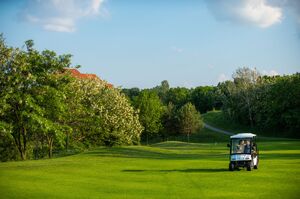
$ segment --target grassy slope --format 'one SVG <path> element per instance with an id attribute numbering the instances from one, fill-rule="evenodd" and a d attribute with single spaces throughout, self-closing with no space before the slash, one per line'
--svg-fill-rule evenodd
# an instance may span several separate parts
<path id="1" fill-rule="evenodd" d="M 204 122 L 215 127 L 219 128 L 223 130 L 229 131 L 234 133 L 249 132 L 254 132 L 257 130 L 247 126 L 235 123 L 226 119 L 223 115 L 221 111 L 211 111 L 204 114 L 202 115 Z"/>
<path id="2" fill-rule="evenodd" d="M 214 131 L 204 128 L 203 128 L 200 132 L 190 135 L 190 142 L 193 143 L 210 143 L 227 142 L 229 138 L 229 136 L 223 134 L 215 133 Z M 168 137 L 168 140 L 164 140 L 161 138 L 155 138 L 150 141 L 150 143 L 156 143 L 166 141 L 176 141 L 187 142 L 187 136 L 185 135 L 178 135 L 176 136 L 172 136 Z M 145 145 L 146 145 L 146 143 L 142 143 Z"/>
<path id="3" fill-rule="evenodd" d="M 274 132 L 276 131 L 269 132 L 260 130 L 256 128 L 252 128 L 249 126 L 239 124 L 229 120 L 224 117 L 221 111 L 211 111 L 204 114 L 202 115 L 205 123 L 211 125 L 220 129 L 235 133 L 248 132 L 254 133 L 261 136 L 274 137 L 290 137 L 288 132 L 280 132 L 282 131 Z"/>
<path id="4" fill-rule="evenodd" d="M 134 146 L 128 147 L 102 148 L 89 152 L 67 157 L 48 160 L 0 163 L 0 198 L 298 198 L 299 194 L 300 174 L 300 141 L 281 141 L 279 142 L 266 142 L 260 143 L 261 155 L 260 169 L 250 172 L 244 170 L 232 172 L 227 171 L 228 162 L 227 149 L 224 143 L 198 143 L 166 142 L 155 144 L 151 146 Z"/>

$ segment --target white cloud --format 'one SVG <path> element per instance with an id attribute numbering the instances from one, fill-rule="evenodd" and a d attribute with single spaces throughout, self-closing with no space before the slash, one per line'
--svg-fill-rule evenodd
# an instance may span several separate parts
<path id="1" fill-rule="evenodd" d="M 281 21 L 282 16 L 282 12 L 281 8 L 272 6 L 267 4 L 265 0 L 247 0 L 244 5 L 244 6 L 236 10 L 237 15 L 243 20 L 257 25 L 264 28 L 268 27 Z"/>
<path id="2" fill-rule="evenodd" d="M 292 14 L 295 17 L 297 22 L 300 23 L 300 1 L 298 0 L 268 0 L 269 3 L 274 6 L 280 7 L 284 9 L 286 10 L 284 11 L 290 12 L 290 10 Z"/>
<path id="3" fill-rule="evenodd" d="M 276 76 L 280 74 L 277 72 L 278 71 L 272 70 L 268 71 L 264 70 L 262 72 L 263 75 L 270 76 Z"/>
<path id="4" fill-rule="evenodd" d="M 67 18 L 53 18 L 51 19 L 50 19 L 42 25 L 45 30 L 53 31 L 64 32 L 74 32 L 75 30 L 75 24 L 74 20 Z"/>
<path id="5" fill-rule="evenodd" d="M 102 7 L 104 0 L 88 0 L 84 1 L 80 0 L 51 0 L 47 1 L 41 0 L 27 0 L 26 4 L 20 13 L 20 17 L 27 22 L 39 25 L 44 29 L 49 31 L 66 32 L 74 32 L 76 29 L 76 24 L 80 19 L 94 16 L 98 16 L 101 12 Z"/>
<path id="6" fill-rule="evenodd" d="M 101 3 L 104 1 L 102 0 L 103 1 L 99 0 L 92 0 L 91 8 L 91 12 L 95 14 L 99 14 L 99 9 L 101 5 Z"/>
<path id="7" fill-rule="evenodd" d="M 218 82 L 223 82 L 231 79 L 223 73 L 219 75 L 218 78 Z"/>
<path id="8" fill-rule="evenodd" d="M 209 9 L 210 9 L 217 19 L 233 21 L 241 23 L 252 24 L 258 26 L 262 28 L 266 28 L 271 26 L 277 23 L 281 22 L 283 14 L 282 15 L 282 10 L 279 6 L 269 4 L 266 0 L 229 0 L 225 1 L 219 0 L 206 0 Z"/>

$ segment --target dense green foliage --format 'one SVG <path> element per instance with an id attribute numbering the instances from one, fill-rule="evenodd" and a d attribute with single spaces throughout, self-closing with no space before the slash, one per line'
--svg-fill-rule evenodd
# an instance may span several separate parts
<path id="1" fill-rule="evenodd" d="M 250 172 L 245 170 L 228 172 L 228 149 L 225 143 L 197 143 L 167 142 L 159 143 L 149 146 L 111 147 L 113 148 L 102 147 L 92 151 L 68 157 L 22 162 L 9 162 L 0 164 L 0 189 L 2 198 L 121 198 L 229 198 L 288 198 L 299 198 L 300 170 L 300 141 L 278 141 L 276 142 L 259 142 L 261 157 L 259 168 Z"/>
<path id="2" fill-rule="evenodd" d="M 222 105 L 221 99 L 219 93 L 218 94 L 218 89 L 217 87 L 209 86 L 200 86 L 193 89 L 191 89 L 190 100 L 190 102 L 194 104 L 197 110 L 201 113 L 205 113 L 214 109 L 220 109 Z"/>
<path id="3" fill-rule="evenodd" d="M 200 115 L 197 111 L 195 107 L 195 106 L 190 103 L 187 103 L 179 109 L 178 113 L 179 125 L 182 128 L 180 129 L 182 133 L 187 135 L 188 139 L 188 143 L 189 142 L 189 138 L 192 133 L 195 133 L 204 126 Z"/>
<path id="4" fill-rule="evenodd" d="M 273 131 L 283 131 L 288 133 L 280 136 L 289 136 L 300 137 L 299 130 L 300 132 L 300 75 L 299 73 L 291 75 L 270 77 L 266 76 L 261 76 L 257 71 L 246 68 L 239 68 L 234 75 L 234 80 L 225 82 L 219 85 L 221 95 L 223 104 L 223 110 L 226 117 L 235 121 L 236 122 L 258 128 L 262 130 Z"/>
<path id="5" fill-rule="evenodd" d="M 168 81 L 165 80 L 160 83 L 162 84 L 151 89 L 146 89 L 157 93 L 161 101 L 164 106 L 168 106 L 170 103 L 177 109 L 189 102 L 195 105 L 197 111 L 201 113 L 205 113 L 210 110 L 217 109 L 217 110 L 221 108 L 222 104 L 218 88 L 214 86 L 200 86 L 195 88 L 187 89 L 189 88 L 180 87 L 170 88 Z M 125 87 L 122 91 L 132 102 L 140 94 L 141 90 L 137 88 L 133 88 L 129 89 Z"/>
<path id="6" fill-rule="evenodd" d="M 135 106 L 139 111 L 139 117 L 140 121 L 144 128 L 142 135 L 145 138 L 148 144 L 148 139 L 151 135 L 159 133 L 162 127 L 161 121 L 162 113 L 163 109 L 162 104 L 156 92 L 151 91 L 147 90 L 143 90 L 139 95 L 134 101 Z"/>
<path id="7" fill-rule="evenodd" d="M 128 98 L 131 103 L 133 103 L 134 99 L 140 94 L 140 89 L 135 87 L 134 88 L 128 89 L 124 88 L 123 90 L 122 88 L 122 91 Z"/>
<path id="8" fill-rule="evenodd" d="M 28 157 L 39 158 L 48 155 L 51 159 L 53 150 L 60 151 L 70 147 L 77 148 L 87 147 L 91 145 L 105 145 L 138 144 L 140 140 L 140 136 L 142 128 L 139 122 L 138 115 L 130 105 L 125 97 L 118 89 L 107 87 L 107 83 L 96 78 L 90 79 L 82 79 L 74 78 L 70 76 L 67 69 L 71 66 L 71 55 L 62 55 L 58 56 L 55 52 L 47 50 L 40 52 L 33 48 L 33 41 L 30 40 L 26 42 L 26 49 L 8 47 L 1 34 L 0 39 L 0 136 L 0 160 L 18 159 L 19 156 L 23 161 Z"/>
<path id="9" fill-rule="evenodd" d="M 186 88 L 182 87 L 175 87 L 177 88 L 172 88 L 168 91 L 166 99 L 167 99 L 167 104 L 170 103 L 174 104 L 176 108 L 179 108 L 189 102 L 190 98 L 190 90 Z"/>
<path id="10" fill-rule="evenodd" d="M 49 156 L 51 156 L 52 146 L 54 138 L 61 141 L 64 127 L 61 122 L 64 109 L 62 87 L 67 82 L 66 77 L 56 75 L 56 73 L 62 72 L 63 68 L 70 66 L 70 55 L 57 56 L 54 52 L 46 50 L 41 53 L 33 49 L 33 41 L 26 41 L 27 50 L 15 49 L 6 46 L 2 37 L 0 39 L 0 88 L 1 92 L 0 97 L 0 117 L 2 134 L 6 134 L 8 137 L 12 136 L 22 159 L 26 159 L 27 151 L 29 143 L 32 138 L 45 139 L 49 147 Z"/>
<path id="11" fill-rule="evenodd" d="M 195 112 L 196 110 L 198 112 L 193 115 L 200 115 L 199 109 L 205 112 L 216 108 L 220 108 L 221 102 L 217 95 L 218 91 L 216 87 L 208 86 L 202 87 L 198 87 L 194 89 L 189 89 L 181 87 L 171 88 L 170 89 L 168 81 L 164 80 L 160 85 L 151 89 L 139 90 L 138 88 L 126 89 L 122 90 L 127 96 L 135 107 L 140 110 L 140 119 L 145 129 L 142 138 L 148 140 L 148 135 L 150 135 L 152 139 L 154 135 L 159 135 L 164 141 L 170 137 L 179 135 L 183 133 L 183 129 L 186 129 L 183 121 L 182 110 L 180 113 L 180 109 L 187 104 L 191 103 L 196 106 Z M 146 93 L 151 93 L 152 97 L 146 97 Z M 200 129 L 192 127 L 194 133 Z M 203 123 L 200 116 L 199 118 L 199 124 Z M 149 131 L 147 126 L 154 126 Z M 200 127 L 203 125 L 196 125 L 197 121 L 194 126 L 198 126 Z M 184 133 L 189 136 L 191 133 Z M 157 107 L 155 109 L 151 106 Z"/>
<path id="12" fill-rule="evenodd" d="M 162 129 L 161 136 L 165 139 L 166 139 L 170 136 L 179 135 L 180 133 L 180 127 L 178 121 L 178 111 L 175 106 L 171 103 L 170 103 L 166 106 L 164 106 L 164 111 L 162 117 L 162 123 L 163 127 Z"/>
<path id="13" fill-rule="evenodd" d="M 69 87 L 68 92 L 67 90 L 68 96 L 69 109 L 68 124 L 73 128 L 72 136 L 75 143 L 81 143 L 87 145 L 105 145 L 109 146 L 127 144 L 138 144 L 140 139 L 140 135 L 142 128 L 139 122 L 138 115 L 130 105 L 124 95 L 119 92 L 119 90 L 107 87 L 107 83 L 98 79 L 75 79 Z"/>
<path id="14" fill-rule="evenodd" d="M 182 123 L 179 122 L 179 109 L 187 103 L 192 103 L 201 114 L 205 113 L 212 110 L 223 110 L 224 116 L 228 122 L 248 126 L 247 128 L 266 135 L 285 137 L 299 137 L 300 125 L 300 73 L 282 76 L 262 76 L 256 69 L 240 68 L 233 74 L 233 81 L 228 81 L 220 83 L 216 87 L 212 86 L 201 86 L 189 89 L 181 87 L 170 88 L 168 83 L 165 79 L 160 85 L 149 90 L 157 93 L 164 107 L 161 119 L 162 127 L 159 135 L 164 138 L 182 133 Z M 132 100 L 140 95 L 141 91 L 135 87 L 131 89 L 123 89 L 123 92 Z"/>

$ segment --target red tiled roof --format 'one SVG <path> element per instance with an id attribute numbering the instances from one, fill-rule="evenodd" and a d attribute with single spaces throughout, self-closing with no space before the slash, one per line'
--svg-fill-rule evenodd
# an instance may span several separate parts
<path id="1" fill-rule="evenodd" d="M 64 70 L 69 71 L 70 71 L 71 75 L 76 78 L 85 79 L 96 79 L 101 80 L 97 75 L 93 74 L 86 74 L 80 73 L 77 69 L 71 68 L 67 68 Z M 112 84 L 108 83 L 105 85 L 109 88 L 112 88 L 113 86 Z"/>
<path id="2" fill-rule="evenodd" d="M 85 74 L 81 73 L 76 69 L 68 69 L 66 70 L 70 71 L 72 76 L 77 78 L 88 79 L 100 79 L 96 76 L 98 75 L 92 74 Z"/>
<path id="3" fill-rule="evenodd" d="M 113 86 L 113 84 L 108 83 L 106 84 L 107 88 L 112 88 Z"/>

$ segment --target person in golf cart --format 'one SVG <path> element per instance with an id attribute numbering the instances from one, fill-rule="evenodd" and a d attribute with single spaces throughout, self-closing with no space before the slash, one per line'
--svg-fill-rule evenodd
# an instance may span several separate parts
<path id="1" fill-rule="evenodd" d="M 247 154 L 251 153 L 251 149 L 253 150 L 255 149 L 253 147 L 251 148 L 250 141 L 248 140 L 247 140 L 245 145 L 244 148 L 244 153 Z"/>
<path id="2" fill-rule="evenodd" d="M 258 167 L 258 152 L 256 142 L 256 136 L 255 134 L 247 133 L 239 133 L 241 134 L 237 134 L 230 137 L 230 144 L 227 145 L 230 147 L 230 157 L 229 170 L 233 171 L 233 170 L 238 168 L 239 167 L 246 167 L 248 171 L 251 171 L 251 168 L 257 169 Z"/>
<path id="3" fill-rule="evenodd" d="M 244 152 L 244 148 L 245 144 L 244 146 L 244 140 L 240 139 L 242 140 L 239 140 L 239 142 L 235 148 L 236 150 L 233 152 L 238 153 L 243 153 Z"/>

